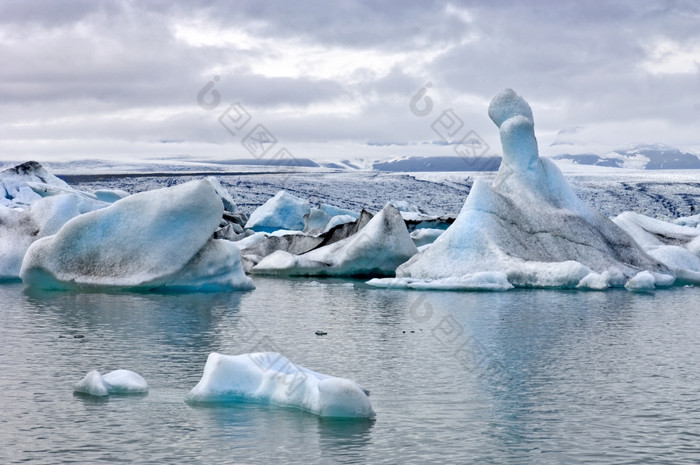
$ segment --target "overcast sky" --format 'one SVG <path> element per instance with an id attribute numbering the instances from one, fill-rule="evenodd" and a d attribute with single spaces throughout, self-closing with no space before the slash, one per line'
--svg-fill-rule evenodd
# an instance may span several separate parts
<path id="1" fill-rule="evenodd" d="M 465 1 L 198 1 L 0 0 L 0 160 L 56 160 L 82 158 L 150 158 L 188 155 L 203 158 L 249 158 L 258 148 L 243 143 L 251 130 L 268 157 L 284 148 L 294 156 L 326 159 L 453 154 L 454 145 L 445 145 L 471 133 L 489 145 L 488 153 L 500 154 L 497 129 L 487 117 L 488 102 L 499 90 L 511 86 L 532 105 L 541 153 L 624 147 L 631 144 L 660 142 L 687 148 L 700 148 L 700 2 L 694 1 Z M 445 125 L 448 110 L 453 126 Z"/>

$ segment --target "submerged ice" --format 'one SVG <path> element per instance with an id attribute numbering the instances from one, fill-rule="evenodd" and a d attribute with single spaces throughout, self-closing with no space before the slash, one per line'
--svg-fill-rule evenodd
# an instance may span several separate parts
<path id="1" fill-rule="evenodd" d="M 458 217 L 452 225 L 430 245 L 398 268 L 396 274 L 401 280 L 373 284 L 387 286 L 408 283 L 413 287 L 442 287 L 449 284 L 472 283 L 479 289 L 483 276 L 489 276 L 487 283 L 496 288 L 508 288 L 499 276 L 505 276 L 510 285 L 522 287 L 550 287 L 602 289 L 611 286 L 621 286 L 642 271 L 649 271 L 658 285 L 673 282 L 672 270 L 645 252 L 623 229 L 601 214 L 580 201 L 553 162 L 539 157 L 532 112 L 527 102 L 509 88 L 495 96 L 489 107 L 489 116 L 498 127 L 503 148 L 503 160 L 493 184 L 481 178 L 476 180 Z M 503 273 L 498 275 L 481 273 Z"/>
<path id="2" fill-rule="evenodd" d="M 265 352 L 229 356 L 212 352 L 208 357 L 201 380 L 187 395 L 186 400 L 193 403 L 208 402 L 229 402 L 246 401 L 272 403 L 282 406 L 298 408 L 325 417 L 364 418 L 374 418 L 375 414 L 369 399 L 369 392 L 352 380 L 321 374 L 295 364 L 281 354 L 273 352 Z"/>

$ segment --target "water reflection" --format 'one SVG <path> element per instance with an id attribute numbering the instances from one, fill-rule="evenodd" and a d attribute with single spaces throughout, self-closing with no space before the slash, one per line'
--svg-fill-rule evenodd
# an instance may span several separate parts
<path id="1" fill-rule="evenodd" d="M 371 444 L 372 432 L 375 423 L 375 419 L 347 419 L 319 418 L 317 423 L 318 427 L 319 442 L 321 449 L 322 455 L 332 461 L 342 463 L 367 463 L 366 451 Z"/>

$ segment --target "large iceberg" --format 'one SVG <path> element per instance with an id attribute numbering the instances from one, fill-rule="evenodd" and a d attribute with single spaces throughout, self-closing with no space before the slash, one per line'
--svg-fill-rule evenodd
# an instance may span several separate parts
<path id="1" fill-rule="evenodd" d="M 489 107 L 489 116 L 499 128 L 503 151 L 503 161 L 492 185 L 483 179 L 476 179 L 458 218 L 433 244 L 399 267 L 396 273 L 398 278 L 411 278 L 410 283 L 416 288 L 416 280 L 425 281 L 427 287 L 432 281 L 458 277 L 463 281 L 476 273 L 491 272 L 504 273 L 510 285 L 522 287 L 585 288 L 596 289 L 624 285 L 627 280 L 646 270 L 655 276 L 657 286 L 673 283 L 670 269 L 646 253 L 629 235 L 609 219 L 580 201 L 553 162 L 539 157 L 532 112 L 527 102 L 509 88 L 495 96 Z"/>
<path id="2" fill-rule="evenodd" d="M 294 276 L 393 276 L 397 266 L 404 262 L 417 253 L 417 249 L 410 236 L 400 213 L 395 207 L 388 205 L 368 222 L 365 227 L 355 234 L 337 242 L 317 248 L 301 255 L 297 255 L 280 250 L 269 255 L 252 268 L 252 273 Z"/>
<path id="3" fill-rule="evenodd" d="M 207 291 L 252 289 L 252 282 L 243 272 L 238 248 L 231 241 L 211 239 L 222 218 L 223 204 L 213 185 L 204 179 L 176 186 L 139 193 L 120 200 L 103 209 L 81 215 L 67 222 L 57 234 L 39 239 L 31 245 L 25 256 L 20 273 L 22 281 L 29 286 L 48 289 L 71 289 L 87 287 L 107 287 L 129 289 L 161 289 Z"/>
<path id="4" fill-rule="evenodd" d="M 271 352 L 263 352 L 229 356 L 211 352 L 207 360 L 201 380 L 186 396 L 186 400 L 193 403 L 208 402 L 235 402 L 246 401 L 270 403 L 297 408 L 325 417 L 364 418 L 373 418 L 375 414 L 369 399 L 369 392 L 352 380 L 321 374 L 295 364 L 279 353 Z"/>
<path id="5" fill-rule="evenodd" d="M 148 384 L 142 376 L 132 371 L 124 369 L 118 369 L 102 375 L 95 369 L 87 373 L 83 379 L 74 385 L 74 392 L 94 396 L 102 397 L 110 395 L 144 394 L 148 392 Z"/>

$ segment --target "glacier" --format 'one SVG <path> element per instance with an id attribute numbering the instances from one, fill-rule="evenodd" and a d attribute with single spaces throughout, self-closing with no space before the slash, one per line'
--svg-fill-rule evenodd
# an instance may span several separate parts
<path id="1" fill-rule="evenodd" d="M 151 290 L 164 289 L 178 291 L 224 291 L 253 289 L 252 281 L 243 272 L 239 250 L 233 242 L 212 238 L 214 232 L 220 224 L 224 210 L 222 201 L 211 181 L 199 180 L 171 187 L 138 193 L 119 200 L 105 208 L 80 215 L 67 222 L 56 234 L 38 239 L 27 250 L 20 272 L 21 279 L 27 286 L 46 289 L 78 289 L 96 287 Z"/>
<path id="2" fill-rule="evenodd" d="M 503 161 L 491 185 L 486 179 L 476 179 L 460 213 L 452 225 L 429 246 L 397 268 L 395 282 L 371 281 L 373 285 L 394 286 L 409 282 L 414 288 L 420 280 L 423 288 L 442 287 L 449 278 L 481 284 L 480 276 L 487 276 L 496 288 L 507 289 L 499 275 L 480 275 L 480 273 L 504 273 L 510 285 L 519 287 L 603 289 L 611 286 L 620 287 L 643 271 L 649 271 L 658 287 L 674 283 L 673 271 L 643 250 L 629 234 L 609 219 L 586 205 L 576 196 L 561 172 L 551 160 L 539 157 L 532 110 L 527 102 L 510 88 L 495 95 L 489 106 L 489 116 L 498 128 L 503 150 Z"/>
<path id="3" fill-rule="evenodd" d="M 289 276 L 393 276 L 397 266 L 404 262 L 418 252 L 398 209 L 388 204 L 361 229 L 353 235 L 334 243 L 320 247 L 299 255 L 279 250 L 265 257 L 250 271 L 254 274 L 261 274 Z"/>
<path id="4" fill-rule="evenodd" d="M 143 394 L 148 392 L 148 384 L 142 376 L 132 371 L 124 369 L 118 369 L 102 375 L 96 370 L 89 371 L 82 380 L 75 384 L 73 388 L 74 392 L 93 396 L 102 397 L 112 395 Z"/>
<path id="5" fill-rule="evenodd" d="M 188 403 L 213 403 L 246 401 L 276 404 L 282 406 L 297 408 L 324 417 L 357 418 L 371 418 L 375 416 L 369 397 L 369 392 L 354 381 L 318 373 L 298 365 L 276 352 L 260 352 L 232 356 L 215 353 L 209 354 L 200 382 L 185 396 Z"/>

